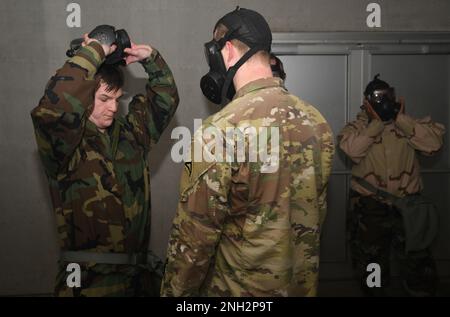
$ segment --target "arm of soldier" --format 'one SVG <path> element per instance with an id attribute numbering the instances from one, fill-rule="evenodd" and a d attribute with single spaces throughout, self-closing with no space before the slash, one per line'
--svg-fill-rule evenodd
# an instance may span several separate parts
<path id="1" fill-rule="evenodd" d="M 88 116 L 87 109 L 92 105 L 97 84 L 94 78 L 97 69 L 102 63 L 105 57 L 104 49 L 98 42 L 91 42 L 79 50 L 75 56 L 67 61 L 62 68 L 58 70 L 48 83 L 44 95 L 41 99 L 38 106 L 32 110 L 31 115 L 35 130 L 39 153 L 48 174 L 54 176 L 67 164 L 71 154 L 79 143 L 83 134 L 85 121 Z"/>
<path id="2" fill-rule="evenodd" d="M 174 220 L 168 248 L 166 268 L 161 290 L 161 296 L 198 296 L 211 262 L 215 255 L 217 245 L 221 235 L 224 220 L 228 213 L 227 195 L 231 178 L 230 167 L 226 164 L 212 164 L 186 192 L 182 192 L 176 216 Z M 191 172 L 185 170 L 184 173 L 191 173 L 200 167 L 201 163 L 193 162 Z"/>
<path id="3" fill-rule="evenodd" d="M 426 155 L 432 155 L 442 147 L 443 143 L 443 136 L 445 132 L 445 128 L 442 124 L 433 122 L 430 117 L 427 117 L 422 119 L 416 120 L 405 114 L 399 112 L 395 123 L 405 134 L 408 138 L 409 144 L 415 149 Z"/>
<path id="4" fill-rule="evenodd" d="M 378 135 L 380 135 L 384 129 L 384 124 L 379 120 L 375 119 L 368 123 L 367 118 L 363 113 L 360 113 L 357 120 L 347 124 L 338 136 L 339 147 L 357 164 L 366 156 Z"/>
<path id="5" fill-rule="evenodd" d="M 327 211 L 327 199 L 328 187 L 329 179 L 331 174 L 333 163 L 333 158 L 335 154 L 335 147 L 333 133 L 331 129 L 328 125 L 323 123 L 320 130 L 322 131 L 321 136 L 321 174 L 319 179 L 321 180 L 320 189 L 321 190 L 318 197 L 318 201 L 320 220 L 320 226 L 324 222 Z"/>
<path id="6" fill-rule="evenodd" d="M 130 54 L 141 47 L 151 49 L 150 55 L 141 62 L 149 78 L 146 87 L 146 96 L 140 95 L 135 96 L 130 104 L 127 119 L 133 127 L 135 136 L 143 146 L 149 149 L 157 143 L 162 133 L 167 126 L 174 115 L 179 102 L 178 90 L 171 70 L 158 51 L 150 46 L 138 45 L 133 44 L 132 48 L 125 51 Z"/>

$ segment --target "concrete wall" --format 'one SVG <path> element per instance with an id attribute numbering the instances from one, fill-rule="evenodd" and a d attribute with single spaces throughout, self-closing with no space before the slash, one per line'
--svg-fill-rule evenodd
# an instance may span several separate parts
<path id="1" fill-rule="evenodd" d="M 450 0 L 392 0 L 388 1 L 340 0 L 264 0 L 256 1 L 182 0 L 76 1 L 81 7 L 81 28 L 68 28 L 66 24 L 66 5 L 73 1 L 24 1 L 1 0 L 0 5 L 0 29 L 2 33 L 0 44 L 0 172 L 0 295 L 49 293 L 52 289 L 57 251 L 55 223 L 51 210 L 46 181 L 37 154 L 29 112 L 38 103 L 48 79 L 65 61 L 65 52 L 71 39 L 89 31 L 98 24 L 110 24 L 126 29 L 136 43 L 148 43 L 159 49 L 173 70 L 179 89 L 181 102 L 175 118 L 152 153 L 152 177 L 153 217 L 151 249 L 164 258 L 171 221 L 176 208 L 178 183 L 181 165 L 173 163 L 170 158 L 170 149 L 173 142 L 170 138 L 170 133 L 174 126 L 182 125 L 193 129 L 193 118 L 204 118 L 218 109 L 207 103 L 199 88 L 200 77 L 208 70 L 203 53 L 203 43 L 211 38 L 212 27 L 219 18 L 239 5 L 259 11 L 266 17 L 274 32 L 330 31 L 374 31 L 366 26 L 366 5 L 371 2 L 378 2 L 382 9 L 382 27 L 376 31 L 450 31 Z M 127 91 L 132 94 L 143 89 L 144 74 L 139 65 L 132 65 L 128 71 Z"/>

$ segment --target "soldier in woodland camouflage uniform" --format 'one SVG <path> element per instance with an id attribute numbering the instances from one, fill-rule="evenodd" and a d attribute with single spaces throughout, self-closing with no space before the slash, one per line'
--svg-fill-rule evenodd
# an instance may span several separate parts
<path id="1" fill-rule="evenodd" d="M 269 152 L 279 146 L 279 163 L 275 170 L 267 170 L 267 160 L 237 162 L 235 154 L 233 162 L 222 162 L 217 159 L 196 161 L 192 153 L 192 162 L 186 162 L 181 178 L 179 206 L 173 223 L 167 254 L 167 262 L 161 293 L 165 296 L 316 296 L 318 280 L 320 235 L 326 211 L 327 186 L 334 152 L 333 136 L 329 126 L 317 109 L 287 92 L 281 79 L 272 77 L 269 59 L 271 40 L 270 28 L 262 16 L 252 10 L 238 9 L 220 19 L 215 29 L 213 41 L 222 42 L 222 48 L 218 51 L 227 70 L 251 49 L 261 47 L 241 67 L 234 78 L 234 85 L 237 91 L 232 101 L 216 114 L 208 118 L 194 136 L 191 152 L 200 144 L 202 151 L 208 149 L 207 145 L 212 139 L 201 132 L 212 127 L 221 135 L 225 135 L 228 128 L 239 128 L 254 127 L 258 132 L 260 127 L 276 128 L 279 132 L 279 143 L 272 145 L 270 135 L 265 142 Z M 218 138 L 222 144 L 233 141 L 227 138 Z M 250 156 L 247 138 L 245 157 Z"/>
<path id="2" fill-rule="evenodd" d="M 389 284 L 390 266 L 390 249 L 393 248 L 400 265 L 400 271 L 406 291 L 412 296 L 433 295 L 436 289 L 436 271 L 434 262 L 428 249 L 405 253 L 405 229 L 400 213 L 390 202 L 377 197 L 357 181 L 355 177 L 362 178 L 375 187 L 398 197 L 419 193 L 422 189 L 419 164 L 415 153 L 419 152 L 426 155 L 432 155 L 442 148 L 444 128 L 441 124 L 435 123 L 428 117 L 420 120 L 414 119 L 404 113 L 404 102 L 395 103 L 383 108 L 384 101 L 377 104 L 379 109 L 374 109 L 374 103 L 366 99 L 375 94 L 382 98 L 383 94 L 392 94 L 393 88 L 376 77 L 366 88 L 363 110 L 357 116 L 357 120 L 347 124 L 338 136 L 339 146 L 353 162 L 350 200 L 351 204 L 349 222 L 351 247 L 353 262 L 363 290 L 366 295 L 383 296 L 387 294 L 383 288 Z M 378 263 L 381 268 L 381 289 L 369 288 L 366 283 L 367 267 L 371 263 Z M 399 110 L 389 111 L 396 108 L 396 104 Z M 395 94 L 391 98 L 395 102 Z"/>
<path id="3" fill-rule="evenodd" d="M 141 62 L 149 78 L 146 88 L 146 96 L 137 94 L 129 105 L 128 114 L 124 117 L 115 117 L 119 99 L 122 94 L 123 76 L 115 66 L 101 64 L 114 49 L 86 37 L 82 48 L 50 79 L 39 105 L 31 111 L 39 153 L 49 182 L 52 201 L 56 217 L 62 254 L 55 289 L 56 296 L 158 296 L 162 274 L 162 262 L 148 250 L 150 231 L 150 182 L 148 152 L 158 140 L 174 114 L 178 104 L 177 89 L 171 71 L 157 50 L 145 45 L 134 45 L 127 51 L 126 64 Z M 81 288 L 69 288 L 66 284 L 66 267 L 71 261 L 81 264 Z"/>

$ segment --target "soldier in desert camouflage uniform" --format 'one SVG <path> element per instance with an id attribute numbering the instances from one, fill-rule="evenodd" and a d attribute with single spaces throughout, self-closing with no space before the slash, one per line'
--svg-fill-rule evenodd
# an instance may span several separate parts
<path id="1" fill-rule="evenodd" d="M 157 50 L 145 45 L 134 45 L 127 51 L 126 64 L 140 62 L 149 76 L 145 95 L 136 95 L 129 106 L 128 113 L 125 117 L 115 117 L 119 99 L 122 94 L 123 76 L 116 66 L 102 65 L 105 59 L 114 49 L 86 37 L 83 47 L 56 72 L 47 85 L 45 94 L 31 114 L 34 126 L 39 153 L 48 178 L 62 252 L 55 290 L 56 296 L 133 296 L 158 295 L 162 274 L 162 262 L 148 250 L 150 231 L 150 182 L 148 152 L 158 140 L 174 114 L 178 104 L 177 89 L 171 71 Z M 81 288 L 68 288 L 66 284 L 66 267 L 71 261 L 81 264 Z"/>
<path id="2" fill-rule="evenodd" d="M 284 88 L 282 79 L 273 77 L 269 62 L 269 54 L 271 43 L 271 31 L 263 17 L 254 11 L 243 9 L 237 9 L 220 20 L 215 29 L 214 40 L 224 43 L 219 51 L 228 70 L 247 52 L 255 47 L 261 47 L 238 71 L 234 79 L 234 85 L 237 91 L 232 101 L 216 114 L 208 118 L 194 136 L 191 153 L 198 144 L 203 145 L 202 151 L 211 139 L 201 132 L 212 127 L 225 136 L 227 128 L 264 127 L 275 128 L 279 130 L 279 143 L 272 145 L 270 135 L 266 141 L 267 148 L 279 147 L 279 163 L 276 170 L 264 171 L 267 166 L 265 161 L 223 162 L 217 160 L 207 160 L 186 162 L 181 178 L 179 206 L 173 223 L 167 255 L 167 262 L 161 293 L 165 296 L 316 296 L 318 279 L 320 235 L 327 207 L 326 203 L 327 187 L 334 151 L 332 131 L 323 117 L 314 107 L 292 95 Z M 251 154 L 246 145 L 246 158 Z M 219 138 L 223 144 L 231 140 Z"/>
<path id="3" fill-rule="evenodd" d="M 367 98 L 374 93 L 381 95 L 393 89 L 385 82 L 377 77 L 365 89 L 364 110 L 359 113 L 356 120 L 347 124 L 338 136 L 339 146 L 353 162 L 350 200 L 351 204 L 349 222 L 350 240 L 353 262 L 363 290 L 366 295 L 383 296 L 387 294 L 383 288 L 389 284 L 390 266 L 390 249 L 393 248 L 400 265 L 400 269 L 405 288 L 411 295 L 432 295 L 436 289 L 436 268 L 429 249 L 405 252 L 405 228 L 399 211 L 390 202 L 378 197 L 358 182 L 355 177 L 362 178 L 375 187 L 398 197 L 420 193 L 422 186 L 417 152 L 427 155 L 433 155 L 442 147 L 444 128 L 441 124 L 435 123 L 428 117 L 417 121 L 404 113 L 404 102 L 396 103 L 399 108 L 398 114 L 393 113 L 383 117 L 382 111 L 389 110 L 380 108 L 377 112 Z M 367 287 L 366 280 L 368 275 L 367 266 L 371 263 L 378 263 L 381 268 L 381 289 Z M 395 108 L 395 102 L 391 106 Z"/>

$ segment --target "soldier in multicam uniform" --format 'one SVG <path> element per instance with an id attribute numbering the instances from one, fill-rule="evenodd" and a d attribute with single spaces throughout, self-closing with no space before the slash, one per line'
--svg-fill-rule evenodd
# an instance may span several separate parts
<path id="1" fill-rule="evenodd" d="M 45 93 L 38 106 L 31 111 L 40 156 L 49 182 L 52 201 L 56 217 L 61 250 L 62 250 L 55 290 L 55 296 L 158 296 L 162 275 L 162 263 L 148 248 L 150 233 L 150 182 L 148 154 L 175 113 L 179 100 L 177 90 L 172 73 L 158 51 L 146 45 L 133 45 L 127 50 L 126 64 L 140 62 L 149 76 L 145 95 L 136 95 L 129 106 L 128 113 L 125 117 L 115 117 L 119 99 L 122 94 L 123 76 L 117 67 L 103 64 L 105 57 L 114 51 L 114 46 L 103 45 L 85 35 L 83 46 L 49 81 Z M 71 261 L 81 265 L 81 287 L 69 288 L 66 284 L 67 275 L 66 268 Z"/>
<path id="2" fill-rule="evenodd" d="M 338 136 L 339 146 L 353 162 L 350 199 L 351 203 L 349 218 L 350 244 L 352 252 L 352 261 L 365 296 L 384 296 L 388 294 L 385 287 L 389 285 L 390 265 L 390 249 L 393 248 L 398 259 L 405 289 L 411 295 L 433 295 L 436 289 L 436 272 L 435 265 L 429 249 L 405 252 L 405 229 L 400 212 L 385 198 L 378 197 L 357 179 L 361 178 L 376 188 L 398 197 L 419 193 L 422 189 L 422 184 L 417 152 L 427 155 L 432 155 L 442 147 L 444 128 L 441 124 L 432 122 L 429 117 L 419 120 L 414 119 L 404 113 L 404 101 L 396 102 L 394 89 L 384 82 L 377 77 L 366 87 L 363 109 L 357 116 L 357 120 L 347 124 Z M 369 273 L 366 267 L 371 263 L 378 263 L 381 269 L 381 288 L 368 288 L 366 280 Z"/>
<path id="3" fill-rule="evenodd" d="M 242 56 L 251 56 L 236 73 L 233 82 L 237 91 L 232 101 L 216 114 L 208 118 L 196 133 L 191 148 L 192 154 L 196 144 L 208 144 L 211 139 L 202 133 L 203 129 L 214 128 L 225 136 L 227 128 L 266 127 L 279 129 L 279 163 L 276 170 L 264 170 L 267 166 L 265 161 L 223 162 L 217 159 L 186 162 L 181 179 L 179 204 L 171 232 L 161 294 L 167 296 L 316 296 L 318 280 L 320 235 L 326 211 L 327 186 L 334 152 L 332 131 L 322 115 L 312 106 L 287 92 L 281 79 L 273 77 L 269 62 L 269 55 L 271 44 L 271 31 L 265 19 L 254 11 L 239 8 L 220 19 L 214 30 L 214 40 L 205 44 L 210 53 L 215 49 L 216 56 L 209 56 L 210 67 L 217 69 L 220 65 L 212 65 L 218 57 L 224 69 L 229 70 L 242 61 Z M 214 87 L 201 87 L 208 98 Z M 269 136 L 266 146 L 273 150 Z M 251 154 L 246 146 L 246 158 Z M 229 141 L 218 138 L 223 144 Z M 210 150 L 204 145 L 203 150 Z"/>

